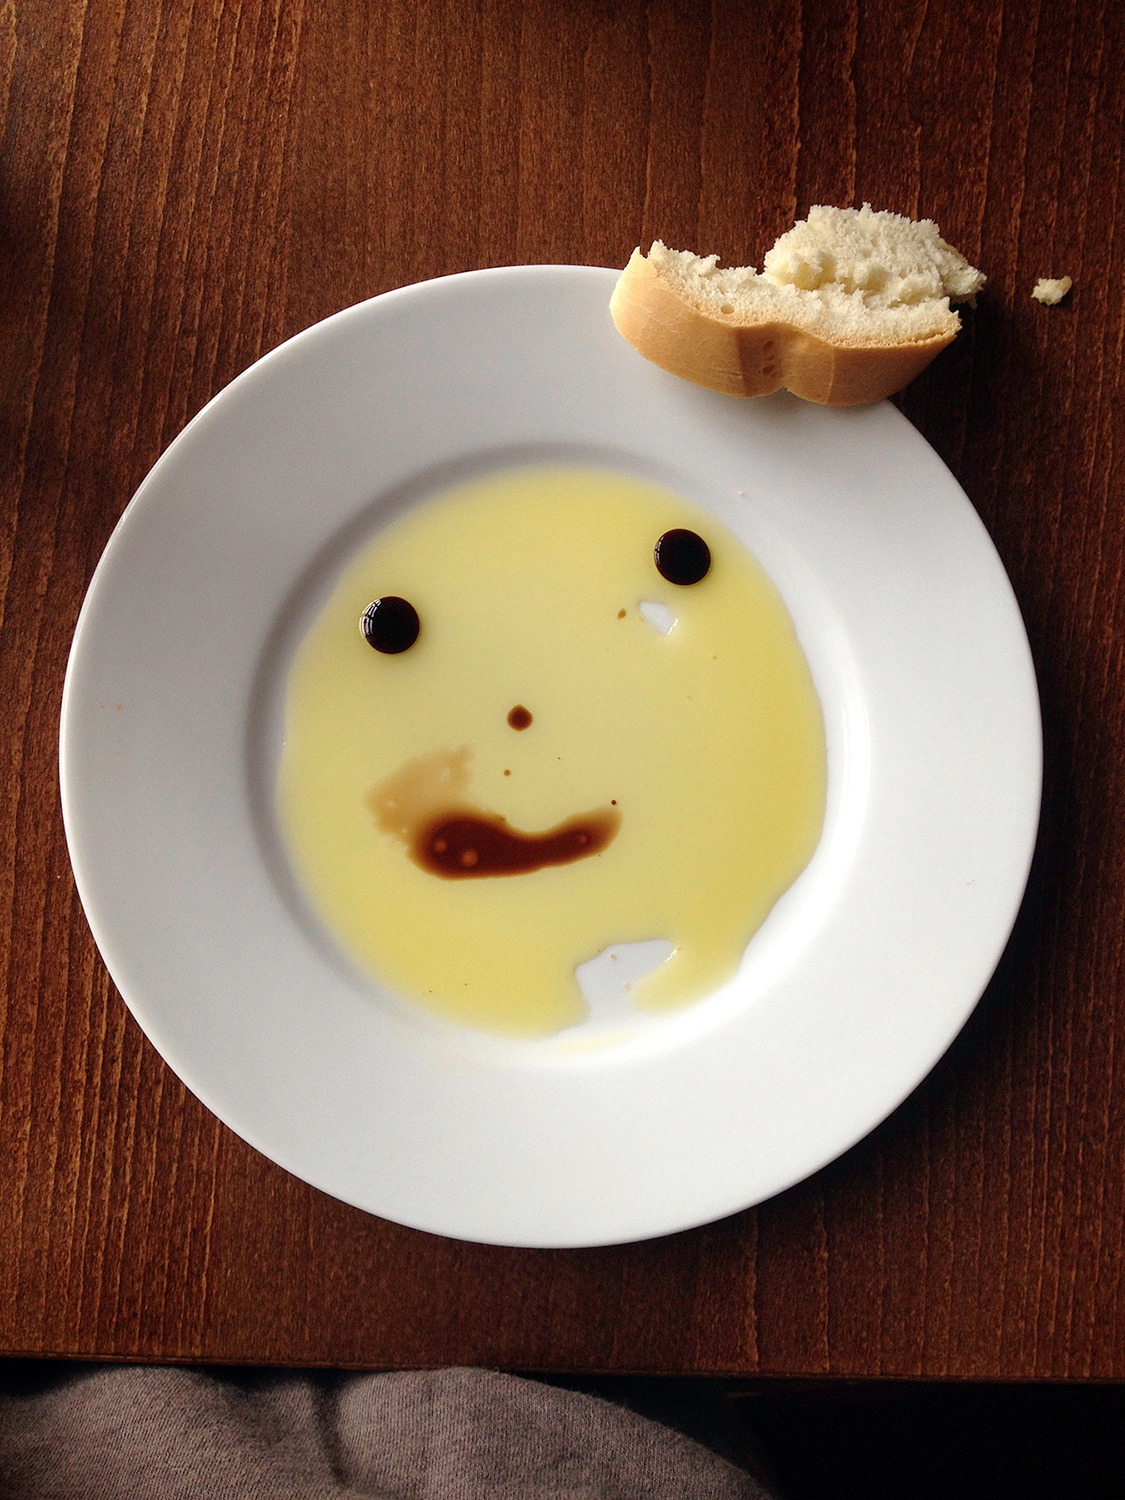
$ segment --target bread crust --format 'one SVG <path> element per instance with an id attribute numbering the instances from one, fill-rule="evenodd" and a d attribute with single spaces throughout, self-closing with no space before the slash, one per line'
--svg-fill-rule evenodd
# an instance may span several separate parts
<path id="1" fill-rule="evenodd" d="M 741 325 L 735 317 L 716 317 L 694 306 L 636 250 L 619 279 L 609 306 L 618 332 L 646 358 L 674 374 L 715 391 L 738 397 L 762 396 L 783 388 L 808 401 L 837 406 L 865 404 L 901 391 L 955 336 L 955 331 L 922 341 L 897 345 L 851 345 L 822 338 L 780 320 Z"/>

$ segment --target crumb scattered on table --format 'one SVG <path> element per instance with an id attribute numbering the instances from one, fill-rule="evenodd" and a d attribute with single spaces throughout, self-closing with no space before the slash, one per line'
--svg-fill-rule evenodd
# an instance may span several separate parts
<path id="1" fill-rule="evenodd" d="M 1072 280 L 1068 275 L 1058 279 L 1040 278 L 1031 293 L 1032 298 L 1046 305 L 1057 305 L 1071 289 L 1073 284 Z"/>

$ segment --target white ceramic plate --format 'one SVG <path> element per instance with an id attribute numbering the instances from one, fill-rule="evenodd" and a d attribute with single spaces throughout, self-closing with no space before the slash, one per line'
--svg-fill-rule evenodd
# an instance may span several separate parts
<path id="1" fill-rule="evenodd" d="M 616 272 L 556 266 L 483 271 L 404 288 L 337 315 L 271 353 L 218 396 L 171 445 L 132 501 L 103 556 L 79 620 L 67 676 L 61 732 L 63 811 L 80 896 L 108 969 L 146 1034 L 181 1078 L 232 1129 L 288 1170 L 339 1198 L 408 1225 L 467 1239 L 542 1247 L 608 1243 L 653 1236 L 712 1220 L 771 1196 L 828 1162 L 881 1121 L 930 1070 L 975 1005 L 1007 939 L 1025 883 L 1037 825 L 1041 757 L 1037 694 L 1025 634 L 1005 573 L 973 508 L 931 449 L 891 405 L 832 411 L 782 396 L 742 403 L 690 386 L 643 361 L 613 330 L 607 307 Z M 818 855 L 751 943 L 739 976 L 721 992 L 671 1018 L 640 1020 L 613 1046 L 564 1035 L 543 1043 L 502 1042 L 417 1017 L 349 968 L 303 905 L 288 872 L 271 813 L 280 696 L 293 647 L 339 565 L 389 514 L 470 474 L 559 459 L 655 477 L 710 509 L 742 537 L 780 586 L 798 628 L 826 711 L 830 775 L 828 822 Z"/>

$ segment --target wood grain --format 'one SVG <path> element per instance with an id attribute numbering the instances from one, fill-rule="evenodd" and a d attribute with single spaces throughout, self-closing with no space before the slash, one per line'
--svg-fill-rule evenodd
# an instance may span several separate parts
<path id="1" fill-rule="evenodd" d="M 524 0 L 193 0 L 9 0 L 0 6 L 3 464 L 0 861 L 0 1351 L 16 1353 L 394 1366 L 464 1362 L 543 1370 L 1086 1378 L 1125 1377 L 1122 943 L 1125 911 L 1125 665 L 1122 661 L 1125 12 L 1104 0 L 762 0 L 759 4 Z M 263 352 L 316 319 L 388 287 L 481 265 L 558 260 L 616 265 L 650 236 L 751 261 L 812 201 L 862 202 L 928 216 L 991 277 L 961 339 L 901 399 L 905 411 L 960 477 L 998 545 L 1024 609 L 1041 685 L 1047 738 L 1047 793 L 1036 869 L 1015 936 L 980 1009 L 933 1075 L 882 1128 L 821 1174 L 751 1213 L 659 1242 L 580 1252 L 505 1251 L 439 1240 L 364 1216 L 291 1179 L 226 1131 L 171 1075 L 136 1029 L 98 960 L 72 886 L 58 809 L 56 730 L 68 643 L 90 573 L 127 499 L 161 450 L 208 398 Z M 1070 301 L 1049 311 L 1028 298 L 1037 276 L 1066 274 L 1076 281 Z"/>

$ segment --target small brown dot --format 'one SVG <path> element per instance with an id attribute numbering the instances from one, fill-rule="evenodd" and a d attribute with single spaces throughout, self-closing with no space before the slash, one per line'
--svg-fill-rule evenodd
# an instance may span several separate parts
<path id="1" fill-rule="evenodd" d="M 460 856 L 460 862 L 463 867 L 467 868 L 471 868 L 478 863 L 479 856 L 476 850 L 470 848 L 464 850 Z"/>
<path id="2" fill-rule="evenodd" d="M 533 721 L 533 717 L 529 710 L 521 704 L 516 704 L 507 715 L 507 722 L 513 729 L 521 731 L 527 728 Z"/>
<path id="3" fill-rule="evenodd" d="M 617 805 L 617 803 L 616 799 L 611 799 L 611 805 Z"/>
<path id="4" fill-rule="evenodd" d="M 626 609 L 623 608 L 618 611 L 617 618 L 621 619 L 625 618 L 627 613 Z"/>
<path id="5" fill-rule="evenodd" d="M 506 776 L 511 776 L 511 769 L 505 769 L 502 773 Z"/>

